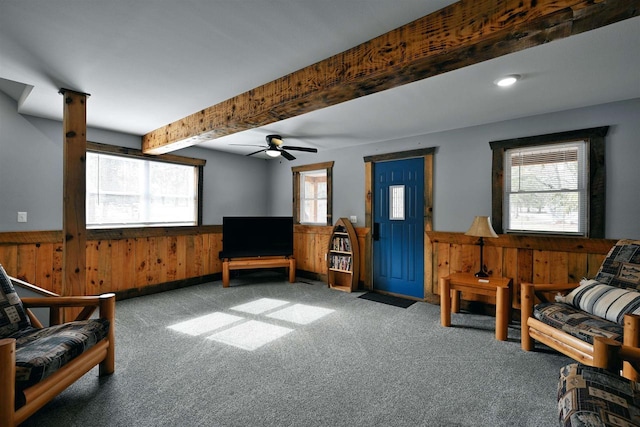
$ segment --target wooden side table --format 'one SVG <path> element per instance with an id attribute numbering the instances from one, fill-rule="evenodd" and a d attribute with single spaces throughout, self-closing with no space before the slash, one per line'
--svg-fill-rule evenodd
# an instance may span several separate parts
<path id="1" fill-rule="evenodd" d="M 495 331 L 496 339 L 503 341 L 507 339 L 507 331 L 511 313 L 510 288 L 512 282 L 512 278 L 502 277 L 477 278 L 472 273 L 454 273 L 439 279 L 441 308 L 441 324 L 446 327 L 451 326 L 451 312 L 459 313 L 460 303 L 460 292 L 466 292 L 474 294 L 493 296 L 496 298 L 496 326 Z"/>

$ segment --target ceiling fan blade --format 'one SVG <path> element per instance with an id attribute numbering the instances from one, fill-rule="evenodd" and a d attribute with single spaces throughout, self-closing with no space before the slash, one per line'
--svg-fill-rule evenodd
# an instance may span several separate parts
<path id="1" fill-rule="evenodd" d="M 239 146 L 256 147 L 260 147 L 267 148 L 263 145 L 251 144 L 230 144 L 228 145 Z"/>
<path id="2" fill-rule="evenodd" d="M 283 157 L 290 161 L 295 160 L 295 157 L 286 151 L 282 150 L 280 150 L 281 153 Z"/>
<path id="3" fill-rule="evenodd" d="M 251 156 L 265 151 L 268 149 L 264 148 L 266 149 L 262 149 L 246 155 L 247 156 Z"/>
<path id="4" fill-rule="evenodd" d="M 283 146 L 280 148 L 284 149 L 300 151 L 317 153 L 318 150 L 315 148 L 306 147 L 288 146 Z"/>

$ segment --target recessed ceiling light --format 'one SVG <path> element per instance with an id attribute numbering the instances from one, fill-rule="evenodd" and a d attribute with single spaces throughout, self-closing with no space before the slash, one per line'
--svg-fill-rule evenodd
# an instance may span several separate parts
<path id="1" fill-rule="evenodd" d="M 510 75 L 504 76 L 494 81 L 494 84 L 501 87 L 507 87 L 511 86 L 517 82 L 521 77 L 521 76 L 517 74 L 514 74 Z"/>

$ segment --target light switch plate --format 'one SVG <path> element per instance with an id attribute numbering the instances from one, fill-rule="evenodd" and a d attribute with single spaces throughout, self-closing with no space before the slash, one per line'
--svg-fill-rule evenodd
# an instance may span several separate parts
<path id="1" fill-rule="evenodd" d="M 27 221 L 27 212 L 18 212 L 17 215 L 17 222 L 22 223 L 26 223 Z"/>

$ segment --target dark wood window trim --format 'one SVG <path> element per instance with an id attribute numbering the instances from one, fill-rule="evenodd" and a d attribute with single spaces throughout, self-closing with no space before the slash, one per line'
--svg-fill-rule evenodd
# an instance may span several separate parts
<path id="1" fill-rule="evenodd" d="M 197 167 L 198 175 L 198 202 L 197 225 L 200 226 L 203 222 L 203 170 L 207 160 L 170 154 L 154 155 L 145 154 L 141 150 L 87 141 L 87 151 L 105 154 L 111 154 L 125 157 L 129 157 L 184 165 Z"/>
<path id="2" fill-rule="evenodd" d="M 328 162 L 325 162 L 305 165 L 292 167 L 293 191 L 293 216 L 295 224 L 300 224 L 300 173 L 303 172 L 326 169 L 327 179 L 327 210 L 326 225 L 333 225 L 332 214 L 332 171 L 334 163 L 332 160 Z"/>
<path id="3" fill-rule="evenodd" d="M 521 138 L 489 142 L 493 153 L 492 166 L 492 226 L 497 233 L 502 234 L 504 230 L 503 223 L 503 195 L 504 173 L 504 156 L 507 149 L 540 145 L 546 145 L 564 142 L 582 140 L 586 141 L 588 146 L 589 181 L 587 191 L 588 203 L 588 215 L 587 238 L 604 238 L 605 230 L 605 192 L 606 188 L 605 157 L 605 139 L 609 126 L 600 127 Z"/>

